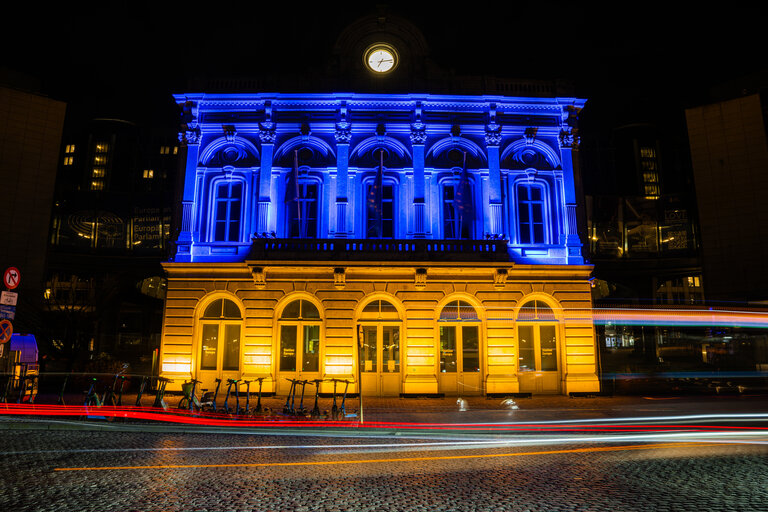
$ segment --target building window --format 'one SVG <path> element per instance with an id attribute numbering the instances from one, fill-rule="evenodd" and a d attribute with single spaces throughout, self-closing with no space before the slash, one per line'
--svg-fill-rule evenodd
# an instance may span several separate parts
<path id="1" fill-rule="evenodd" d="M 70 144 L 65 146 L 65 153 L 68 154 L 74 153 L 75 151 L 75 146 L 74 144 Z"/>
<path id="2" fill-rule="evenodd" d="M 243 184 L 239 181 L 229 181 L 217 185 L 215 189 L 214 210 L 214 236 L 212 240 L 222 242 L 236 242 L 240 241 L 242 210 Z"/>
<path id="3" fill-rule="evenodd" d="M 225 299 L 217 299 L 207 307 L 201 319 L 202 329 L 202 337 L 200 347 L 199 370 L 218 371 L 238 371 L 240 367 L 240 347 L 242 318 L 239 307 L 232 301 Z"/>
<path id="4" fill-rule="evenodd" d="M 297 300 L 288 304 L 284 309 L 280 318 L 280 340 L 279 367 L 281 372 L 318 372 L 320 364 L 320 334 L 321 320 L 319 312 L 316 306 L 307 300 Z"/>
<path id="5" fill-rule="evenodd" d="M 287 206 L 289 223 L 289 237 L 294 238 L 316 238 L 318 235 L 318 215 L 319 185 L 315 183 L 298 182 L 297 192 L 293 192 L 294 197 L 287 202 Z M 289 180 L 288 187 L 296 186 Z"/>
<path id="6" fill-rule="evenodd" d="M 658 198 L 660 194 L 660 189 L 659 168 L 656 149 L 652 147 L 642 146 L 638 149 L 640 154 L 639 159 L 641 170 L 644 196 L 648 199 Z"/>
<path id="7" fill-rule="evenodd" d="M 457 197 L 457 191 L 455 186 L 446 184 L 442 188 L 443 237 L 447 239 L 472 239 L 472 203 L 470 198 L 464 199 Z"/>
<path id="8" fill-rule="evenodd" d="M 105 165 L 107 161 L 107 158 L 105 154 L 98 154 L 94 155 L 93 163 L 97 165 Z"/>
<path id="9" fill-rule="evenodd" d="M 518 184 L 517 189 L 517 202 L 519 243 L 524 244 L 531 244 L 546 243 L 545 217 L 545 208 L 546 204 L 544 196 L 544 186 L 537 184 Z"/>
<path id="10" fill-rule="evenodd" d="M 94 167 L 92 170 L 92 177 L 95 178 L 103 178 L 105 175 L 105 169 L 102 167 Z"/>
<path id="11" fill-rule="evenodd" d="M 170 152 L 170 147 L 168 146 L 162 146 L 160 149 L 160 154 L 165 155 L 169 154 Z"/>
<path id="12" fill-rule="evenodd" d="M 65 156 L 63 164 L 66 166 L 69 166 L 73 164 L 73 156 Z"/>
<path id="13" fill-rule="evenodd" d="M 153 179 L 154 175 L 154 171 L 151 169 L 147 169 L 143 170 L 143 178 L 146 179 Z"/>
<path id="14" fill-rule="evenodd" d="M 477 313 L 471 305 L 462 301 L 454 301 L 447 304 L 441 312 L 439 320 L 440 352 L 440 373 L 480 373 L 480 350 L 479 321 Z"/>
<path id="15" fill-rule="evenodd" d="M 95 179 L 91 181 L 90 188 L 93 191 L 100 191 L 104 189 L 104 181 L 99 179 Z"/>
<path id="16" fill-rule="evenodd" d="M 366 187 L 366 238 L 377 238 L 390 239 L 394 238 L 395 228 L 394 213 L 395 215 L 394 185 L 390 184 L 383 184 L 381 192 L 381 202 L 377 201 L 373 182 Z"/>
<path id="17" fill-rule="evenodd" d="M 522 306 L 518 314 L 518 328 L 519 354 L 518 367 L 520 372 L 545 372 L 558 370 L 557 339 L 557 329 L 556 320 L 553 310 L 542 301 L 535 300 L 529 302 Z"/>

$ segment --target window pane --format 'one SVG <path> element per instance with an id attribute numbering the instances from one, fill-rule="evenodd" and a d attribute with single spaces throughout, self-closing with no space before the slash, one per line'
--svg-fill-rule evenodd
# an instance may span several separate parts
<path id="1" fill-rule="evenodd" d="M 307 319 L 319 319 L 320 317 L 319 313 L 315 305 L 308 301 L 302 299 L 301 304 L 301 314 L 302 318 Z"/>
<path id="2" fill-rule="evenodd" d="M 239 370 L 240 352 L 240 325 L 224 325 L 224 337 L 223 370 Z"/>
<path id="3" fill-rule="evenodd" d="M 296 371 L 296 340 L 297 326 L 281 326 L 280 351 L 280 371 Z"/>
<path id="4" fill-rule="evenodd" d="M 320 325 L 303 326 L 303 346 L 302 367 L 302 371 L 307 372 L 315 372 L 319 371 L 320 340 L 319 341 Z"/>
<path id="5" fill-rule="evenodd" d="M 241 318 L 240 311 L 237 305 L 233 302 L 229 300 L 223 300 L 223 316 L 226 318 Z"/>
<path id="6" fill-rule="evenodd" d="M 456 358 L 456 328 L 453 326 L 440 326 L 440 371 L 444 373 L 453 373 L 457 371 Z"/>
<path id="7" fill-rule="evenodd" d="M 382 368 L 381 372 L 394 373 L 398 373 L 400 370 L 400 358 L 399 335 L 399 327 L 393 326 L 383 326 L 383 335 Z"/>
<path id="8" fill-rule="evenodd" d="M 459 301 L 454 301 L 445 305 L 441 312 L 440 319 L 442 321 L 455 321 L 459 319 Z"/>
<path id="9" fill-rule="evenodd" d="M 545 239 L 544 238 L 544 228 L 543 224 L 533 224 L 533 243 L 544 243 Z"/>
<path id="10" fill-rule="evenodd" d="M 380 306 L 382 314 L 383 313 L 393 313 L 397 311 L 395 307 L 390 303 L 386 301 L 380 301 Z"/>
<path id="11" fill-rule="evenodd" d="M 533 326 L 527 325 L 518 325 L 519 341 L 519 371 L 536 371 L 533 332 Z"/>
<path id="12" fill-rule="evenodd" d="M 205 325 L 204 323 L 201 344 L 200 370 L 217 370 L 218 337 L 218 325 Z"/>
<path id="13" fill-rule="evenodd" d="M 377 372 L 377 326 L 364 326 L 363 329 L 362 365 L 362 370 L 366 372 Z"/>
<path id="14" fill-rule="evenodd" d="M 541 367 L 542 371 L 557 371 L 557 354 L 556 331 L 556 326 L 550 325 L 545 326 L 540 326 L 541 362 Z"/>
<path id="15" fill-rule="evenodd" d="M 463 372 L 480 372 L 479 341 L 478 326 L 462 326 L 462 355 L 463 359 L 462 364 L 462 368 Z"/>
<path id="16" fill-rule="evenodd" d="M 220 318 L 222 313 L 222 305 L 223 299 L 218 299 L 211 303 L 206 309 L 204 314 L 204 318 Z"/>
<path id="17" fill-rule="evenodd" d="M 288 304 L 283 310 L 281 318 L 284 319 L 298 319 L 300 312 L 300 301 L 296 300 Z"/>

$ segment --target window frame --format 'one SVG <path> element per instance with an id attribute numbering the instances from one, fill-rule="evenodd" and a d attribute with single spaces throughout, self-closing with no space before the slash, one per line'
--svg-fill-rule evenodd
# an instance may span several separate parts
<path id="1" fill-rule="evenodd" d="M 399 184 L 396 179 L 389 178 L 385 175 L 382 181 L 382 203 L 384 203 L 384 189 L 391 186 L 392 194 L 391 202 L 392 206 L 392 216 L 391 220 L 392 226 L 392 236 L 368 237 L 369 227 L 369 218 L 368 197 L 371 187 L 376 178 L 374 173 L 374 175 L 364 180 L 362 184 L 362 209 L 363 213 L 362 232 L 362 238 L 373 240 L 393 240 L 398 238 L 398 200 Z M 384 225 L 385 218 L 384 215 L 384 209 L 382 204 L 382 231 L 385 232 Z"/>
<path id="2" fill-rule="evenodd" d="M 549 188 L 547 183 L 539 180 L 532 181 L 524 179 L 522 180 L 517 180 L 513 183 L 515 220 L 515 231 L 517 243 L 521 245 L 545 245 L 551 243 L 551 205 L 549 197 Z M 521 212 L 521 206 L 520 189 L 524 187 L 528 190 L 528 199 L 524 200 L 527 205 L 528 221 L 526 221 L 529 241 L 523 241 L 524 224 Z M 539 223 L 533 221 L 533 204 L 539 204 L 541 208 L 541 223 L 542 227 L 541 231 L 542 239 L 537 241 L 535 235 L 535 224 Z M 531 199 L 530 191 L 535 188 L 541 190 L 541 200 L 536 200 Z"/>
<path id="3" fill-rule="evenodd" d="M 208 240 L 213 243 L 242 243 L 245 229 L 246 220 L 245 216 L 248 194 L 248 188 L 246 180 L 240 177 L 230 176 L 232 177 L 222 177 L 212 180 L 210 187 L 209 209 L 208 222 Z M 226 207 L 225 232 L 224 239 L 221 240 L 217 239 L 218 209 L 219 200 L 218 196 L 218 192 L 221 187 L 229 187 L 230 197 L 224 198 L 228 206 Z M 236 240 L 231 240 L 231 225 L 233 222 L 230 217 L 233 210 L 231 206 L 233 199 L 231 196 L 231 190 L 233 185 L 240 185 L 239 210 L 239 220 L 237 221 Z"/>

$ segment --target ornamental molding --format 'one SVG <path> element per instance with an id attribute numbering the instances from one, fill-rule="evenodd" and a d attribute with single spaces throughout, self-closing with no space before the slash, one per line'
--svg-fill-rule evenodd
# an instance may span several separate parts
<path id="1" fill-rule="evenodd" d="M 426 125 L 419 120 L 418 120 L 410 125 L 410 138 L 412 145 L 425 145 L 427 138 Z"/>
<path id="2" fill-rule="evenodd" d="M 266 121 L 259 124 L 259 138 L 262 144 L 274 144 L 276 140 L 276 134 L 275 123 L 270 121 Z"/>
<path id="3" fill-rule="evenodd" d="M 350 123 L 346 121 L 340 121 L 335 124 L 334 137 L 337 144 L 350 144 L 352 136 L 352 131 Z"/>
<path id="4" fill-rule="evenodd" d="M 344 289 L 346 285 L 346 269 L 341 267 L 334 269 L 334 287 L 337 289 Z"/>
<path id="5" fill-rule="evenodd" d="M 501 130 L 501 126 L 494 122 L 492 122 L 485 126 L 485 140 L 486 146 L 491 147 L 497 147 L 501 144 L 502 136 Z"/>
<path id="6" fill-rule="evenodd" d="M 266 286 L 266 281 L 265 277 L 266 277 L 265 269 L 262 267 L 254 267 L 252 270 L 252 274 L 255 286 L 258 289 L 264 289 Z"/>
<path id="7" fill-rule="evenodd" d="M 427 268 L 416 268 L 414 276 L 414 282 L 416 289 L 422 290 L 426 288 L 427 282 Z"/>
<path id="8" fill-rule="evenodd" d="M 538 129 L 537 127 L 529 127 L 524 130 L 524 136 L 526 144 L 527 145 L 533 145 L 536 139 L 536 136 Z"/>
<path id="9" fill-rule="evenodd" d="M 508 276 L 508 269 L 496 269 L 496 271 L 494 274 L 494 285 L 495 289 L 500 290 L 505 288 Z"/>

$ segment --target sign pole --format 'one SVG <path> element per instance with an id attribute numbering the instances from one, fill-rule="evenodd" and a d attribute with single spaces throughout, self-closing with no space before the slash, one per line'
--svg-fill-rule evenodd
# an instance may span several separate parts
<path id="1" fill-rule="evenodd" d="M 362 426 L 364 422 L 363 407 L 363 396 L 361 374 L 362 376 L 362 367 L 361 369 L 362 362 L 363 340 L 363 326 L 359 324 L 358 335 L 358 383 L 359 405 L 359 425 Z"/>

